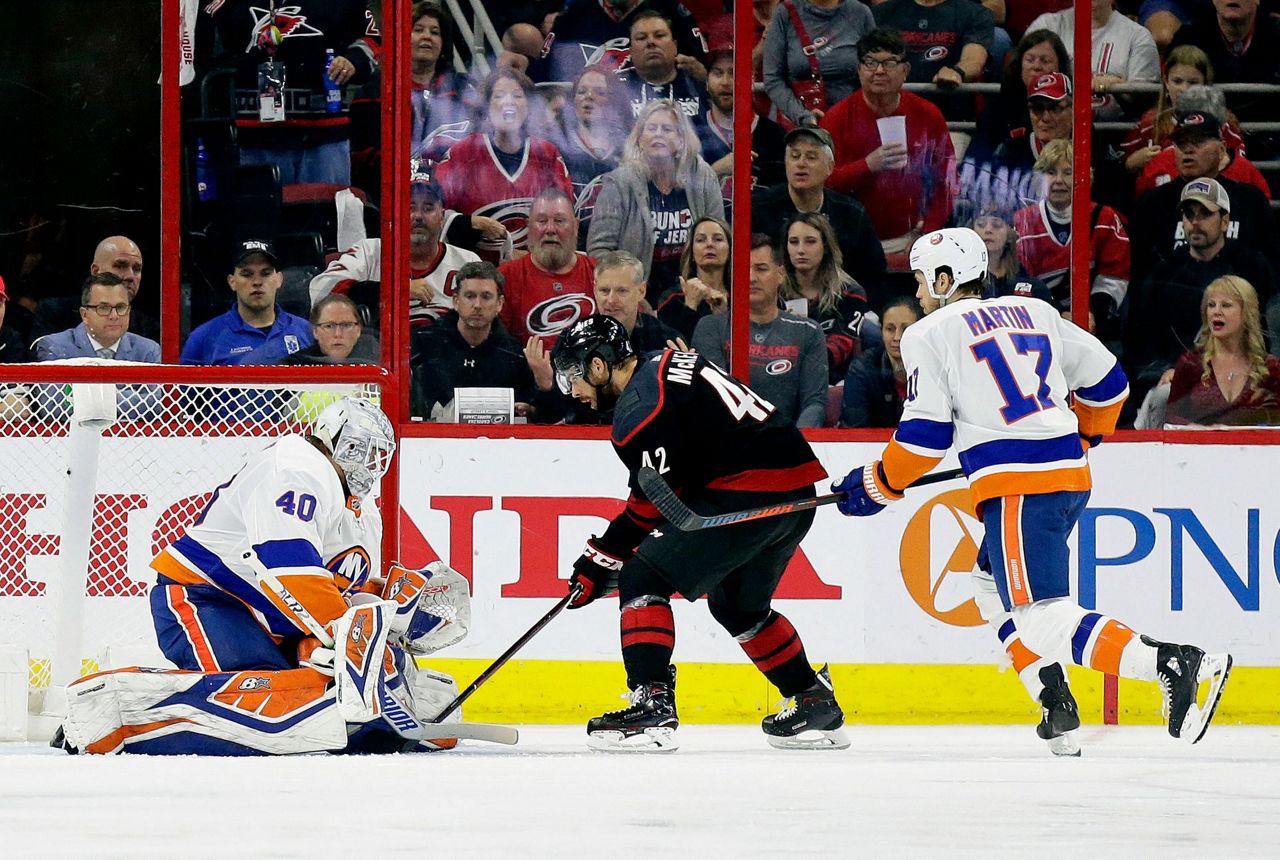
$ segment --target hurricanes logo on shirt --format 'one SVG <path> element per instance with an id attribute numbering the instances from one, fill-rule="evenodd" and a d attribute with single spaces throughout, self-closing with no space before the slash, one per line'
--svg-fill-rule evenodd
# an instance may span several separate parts
<path id="1" fill-rule="evenodd" d="M 300 14 L 301 6 L 294 5 L 277 8 L 273 13 L 271 9 L 252 6 L 248 10 L 255 20 L 246 53 L 262 43 L 264 39 L 269 40 L 268 31 L 273 24 L 280 32 L 282 39 L 302 37 L 320 37 L 324 34 L 318 29 L 307 23 L 307 16 Z"/>
<path id="2" fill-rule="evenodd" d="M 580 44 L 585 65 L 599 65 L 618 74 L 631 69 L 631 57 L 629 45 L 629 37 L 618 37 L 607 41 L 601 45 Z"/>
<path id="3" fill-rule="evenodd" d="M 506 228 L 515 247 L 522 248 L 527 245 L 528 221 L 528 214 L 532 204 L 532 197 L 510 198 L 479 207 L 474 211 L 473 215 L 488 217 L 499 221 Z M 495 243 L 486 239 L 479 242 L 483 247 L 500 249 L 502 242 Z"/>
<path id="4" fill-rule="evenodd" d="M 554 297 L 535 304 L 526 315 L 526 327 L 530 334 L 541 337 L 555 335 L 585 317 L 595 313 L 596 309 L 593 297 L 580 293 L 571 293 Z"/>

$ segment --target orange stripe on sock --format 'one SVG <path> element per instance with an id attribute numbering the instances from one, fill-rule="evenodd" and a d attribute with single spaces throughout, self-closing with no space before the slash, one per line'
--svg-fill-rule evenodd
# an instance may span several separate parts
<path id="1" fill-rule="evenodd" d="M 1006 650 L 1011 660 L 1015 671 L 1020 673 L 1029 666 L 1033 664 L 1039 657 L 1022 643 L 1019 638 L 1015 638 L 1007 645 Z"/>
<path id="2" fill-rule="evenodd" d="M 1005 572 L 1012 604 L 1016 606 L 1029 604 L 1032 600 L 1023 554 L 1020 525 L 1023 497 L 1018 495 L 1005 498 L 1002 527 L 1005 560 Z"/>
<path id="3" fill-rule="evenodd" d="M 208 639 L 203 630 L 194 608 L 186 598 L 185 587 L 176 586 L 166 586 L 166 595 L 169 605 L 179 620 L 193 649 L 197 662 L 202 670 L 208 672 L 216 672 L 221 670 Z"/>
<path id="4" fill-rule="evenodd" d="M 1135 634 L 1133 630 L 1113 619 L 1109 619 L 1105 623 L 1095 642 L 1090 661 L 1091 668 L 1109 674 L 1118 675 L 1122 653 Z"/>

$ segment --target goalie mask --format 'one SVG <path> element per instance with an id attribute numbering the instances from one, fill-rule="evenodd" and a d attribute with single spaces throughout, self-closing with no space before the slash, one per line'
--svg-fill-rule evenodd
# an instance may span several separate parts
<path id="1" fill-rule="evenodd" d="M 593 358 L 601 358 L 610 373 L 616 364 L 635 354 L 624 326 L 614 318 L 600 314 L 594 314 L 575 323 L 560 335 L 552 352 L 551 361 L 558 386 L 563 393 L 570 394 L 574 380 L 585 378 Z M 604 385 L 594 385 L 597 398 L 597 410 L 607 412 L 613 398 L 607 391 L 607 381 Z"/>
<path id="2" fill-rule="evenodd" d="M 392 426 L 386 416 L 368 401 L 345 397 L 324 409 L 317 418 L 312 432 L 328 449 L 332 458 L 342 470 L 352 493 L 360 498 L 369 494 L 374 485 L 387 471 L 396 447 Z"/>
<path id="3" fill-rule="evenodd" d="M 985 244 L 976 232 L 968 228 L 945 228 L 927 234 L 916 240 L 911 248 L 909 258 L 911 269 L 922 274 L 930 296 L 942 303 L 951 298 L 959 286 L 985 278 L 987 274 L 988 254 Z M 944 271 L 950 276 L 950 284 L 945 288 L 940 286 L 938 276 Z"/>

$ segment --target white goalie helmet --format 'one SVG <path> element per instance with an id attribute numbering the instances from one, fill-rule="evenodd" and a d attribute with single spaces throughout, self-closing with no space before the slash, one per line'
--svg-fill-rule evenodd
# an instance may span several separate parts
<path id="1" fill-rule="evenodd" d="M 985 277 L 987 273 L 988 253 L 985 243 L 976 232 L 968 228 L 944 228 L 927 234 L 916 240 L 910 251 L 909 259 L 912 270 L 922 272 L 929 295 L 943 303 L 950 298 L 959 286 Z M 938 272 L 945 268 L 951 276 L 950 288 L 943 292 L 938 292 Z"/>
<path id="2" fill-rule="evenodd" d="M 396 447 L 392 425 L 383 412 L 369 402 L 351 397 L 344 397 L 325 408 L 316 419 L 312 432 L 329 450 L 331 456 L 345 474 L 350 491 L 357 496 L 363 497 L 371 491 L 374 485 L 387 471 Z"/>

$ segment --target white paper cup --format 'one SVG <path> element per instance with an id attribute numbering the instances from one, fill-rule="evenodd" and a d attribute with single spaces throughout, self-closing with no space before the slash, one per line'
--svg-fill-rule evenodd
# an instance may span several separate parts
<path id="1" fill-rule="evenodd" d="M 897 115 L 877 119 L 877 124 L 882 144 L 901 144 L 905 147 L 907 143 L 905 124 L 905 116 Z"/>

